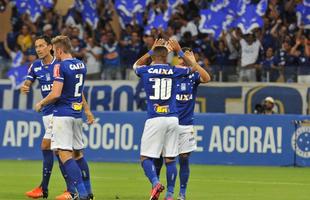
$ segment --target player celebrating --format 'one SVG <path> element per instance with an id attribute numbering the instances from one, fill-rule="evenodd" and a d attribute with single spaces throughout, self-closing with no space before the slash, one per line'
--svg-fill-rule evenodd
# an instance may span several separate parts
<path id="1" fill-rule="evenodd" d="M 186 190 L 189 177 L 190 173 L 189 162 L 189 157 L 191 152 L 197 149 L 196 140 L 194 135 L 193 124 L 193 118 L 195 102 L 197 92 L 197 88 L 200 83 L 206 83 L 210 81 L 210 76 L 196 61 L 195 57 L 192 52 L 191 48 L 181 48 L 185 52 L 191 52 L 190 58 L 196 67 L 197 71 L 185 77 L 182 77 L 178 79 L 176 101 L 179 117 L 179 159 L 180 169 L 179 173 L 180 185 L 180 190 L 178 200 L 185 200 L 186 194 Z M 155 159 L 154 162 L 156 169 L 158 177 L 159 176 L 162 163 L 162 159 Z M 179 58 L 179 64 L 183 66 L 187 66 L 183 59 Z"/>
<path id="2" fill-rule="evenodd" d="M 36 52 L 39 58 L 30 66 L 28 74 L 26 80 L 21 88 L 21 93 L 25 94 L 29 92 L 30 88 L 35 80 L 38 79 L 41 91 L 42 96 L 43 98 L 47 96 L 51 90 L 53 81 L 53 73 L 54 65 L 57 63 L 55 58 L 51 55 L 51 51 L 52 47 L 50 38 L 46 36 L 41 36 L 36 38 L 35 42 L 35 46 Z M 33 198 L 48 198 L 48 186 L 53 166 L 54 159 L 53 152 L 50 148 L 51 142 L 51 128 L 50 124 L 54 108 L 53 104 L 45 106 L 42 110 L 43 116 L 43 122 L 45 129 L 45 133 L 41 144 L 41 148 L 43 156 L 43 170 L 42 181 L 40 186 L 30 191 L 26 192 L 26 196 Z M 68 179 L 65 178 L 67 186 L 67 191 L 63 194 L 58 197 L 64 197 L 57 200 L 67 199 L 71 199 L 71 196 L 74 195 L 75 191 L 74 185 L 69 183 Z M 85 110 L 87 116 L 90 121 L 92 121 L 93 115 L 89 110 Z M 61 162 L 59 162 L 60 168 L 64 177 L 66 177 L 66 174 L 64 170 Z M 57 156 L 59 161 L 59 156 Z"/>
<path id="3" fill-rule="evenodd" d="M 175 158 L 178 154 L 178 134 L 176 131 L 178 124 L 177 111 L 175 103 L 176 88 L 176 78 L 188 75 L 191 71 L 190 68 L 178 68 L 174 66 L 172 67 L 167 64 L 168 49 L 162 45 L 166 42 L 162 39 L 156 40 L 150 51 L 139 59 L 137 61 L 134 66 L 136 73 L 142 80 L 147 96 L 147 106 L 148 120 L 146 121 L 141 141 L 141 152 L 140 150 L 142 168 L 144 169 L 145 174 L 152 184 L 152 188 L 150 200 L 157 200 L 164 187 L 159 181 L 156 173 L 152 158 L 159 158 L 162 153 L 165 160 L 167 171 L 167 190 L 165 200 L 172 200 L 177 172 Z M 178 52 L 178 54 L 192 64 L 193 64 L 182 51 L 178 43 L 174 42 L 175 45 L 172 45 L 174 51 Z M 151 55 L 153 64 L 148 66 L 144 65 Z M 192 69 L 195 70 L 195 65 Z"/>
<path id="4" fill-rule="evenodd" d="M 84 84 L 86 73 L 86 67 L 82 61 L 72 58 L 71 51 L 71 44 L 70 39 L 66 36 L 56 36 L 52 41 L 54 54 L 57 59 L 62 61 L 54 67 L 54 80 L 52 90 L 44 99 L 37 103 L 35 107 L 36 111 L 40 111 L 43 107 L 54 103 L 53 121 L 51 147 L 52 150 L 58 150 L 61 162 L 62 162 L 67 173 L 69 181 L 76 187 L 80 200 L 88 200 L 93 198 L 90 182 L 89 169 L 88 165 L 83 156 L 82 150 L 84 146 L 82 139 L 82 108 L 86 105 L 82 103 L 84 98 L 83 94 Z M 73 155 L 76 160 L 73 159 Z"/>

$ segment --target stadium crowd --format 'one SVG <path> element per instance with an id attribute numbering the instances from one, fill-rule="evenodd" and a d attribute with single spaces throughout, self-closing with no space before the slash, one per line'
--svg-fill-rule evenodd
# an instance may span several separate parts
<path id="1" fill-rule="evenodd" d="M 223 31 L 219 38 L 215 38 L 211 34 L 201 33 L 199 28 L 200 14 L 199 10 L 209 8 L 211 1 L 201 0 L 192 0 L 186 3 L 181 3 L 174 8 L 170 16 L 166 30 L 159 28 L 154 28 L 149 31 L 144 30 L 146 26 L 150 12 L 163 13 L 167 10 L 168 4 L 166 0 L 155 0 L 148 3 L 142 15 L 143 23 L 132 23 L 123 25 L 120 33 L 115 32 L 112 26 L 113 16 L 116 12 L 114 8 L 114 1 L 109 0 L 97 1 L 97 10 L 99 21 L 96 29 L 94 29 L 82 19 L 81 11 L 75 7 L 71 8 L 66 16 L 61 16 L 52 8 L 44 10 L 34 23 L 27 14 L 20 14 L 13 3 L 11 20 L 12 29 L 4 42 L 0 42 L 0 65 L 3 78 L 10 67 L 15 67 L 27 63 L 31 63 L 36 57 L 33 45 L 34 38 L 38 35 L 47 35 L 52 37 L 61 34 L 71 37 L 74 50 L 73 55 L 86 63 L 88 68 L 87 80 L 136 80 L 132 67 L 133 63 L 150 49 L 155 38 L 162 37 L 166 39 L 173 38 L 178 40 L 182 47 L 189 47 L 193 49 L 199 64 L 212 73 L 214 81 L 237 81 L 288 82 L 310 83 L 310 30 L 301 25 L 297 26 L 296 5 L 302 1 L 294 0 L 269 0 L 267 10 L 263 18 L 264 26 L 244 35 L 239 28 L 232 28 L 227 31 Z M 2 13 L 9 4 L 9 0 L 1 0 L 0 5 Z M 169 63 L 177 64 L 177 55 L 172 53 L 169 57 Z M 259 0 L 252 0 L 256 4 Z"/>

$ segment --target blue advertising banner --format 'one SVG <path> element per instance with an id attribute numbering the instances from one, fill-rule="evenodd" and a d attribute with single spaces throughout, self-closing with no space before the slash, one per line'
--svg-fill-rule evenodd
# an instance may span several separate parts
<path id="1" fill-rule="evenodd" d="M 310 89 L 308 85 L 304 84 L 256 83 L 209 83 L 204 85 L 202 84 L 198 87 L 198 91 L 196 101 L 196 112 L 206 113 L 247 114 L 254 113 L 254 109 L 257 104 L 261 104 L 267 96 L 273 97 L 275 101 L 275 105 L 274 112 L 281 114 L 310 114 Z M 142 111 L 145 100 L 145 95 L 137 81 L 85 81 L 84 93 L 91 109 L 98 111 Z M 26 110 L 33 109 L 35 104 L 42 99 L 39 86 L 35 84 L 27 95 L 20 94 L 19 90 L 11 90 L 11 83 L 7 80 L 0 80 L 0 109 L 10 110 L 11 109 Z"/>
<path id="2" fill-rule="evenodd" d="M 199 164 L 236 165 L 262 165 L 285 166 L 299 165 L 300 166 L 310 166 L 310 128 L 309 123 L 300 123 L 310 117 L 297 115 L 249 115 L 207 114 L 196 114 L 195 132 L 198 148 L 192 155 L 191 162 Z M 97 121 L 92 125 L 83 124 L 84 135 L 84 139 L 86 147 L 85 152 L 88 160 L 97 161 L 126 162 L 139 162 L 139 152 L 140 140 L 146 118 L 146 114 L 142 112 L 94 112 Z M 0 159 L 41 159 L 40 145 L 44 131 L 41 115 L 32 111 L 28 111 L 10 110 L 11 111 L 0 110 L 1 121 L 0 122 Z"/>

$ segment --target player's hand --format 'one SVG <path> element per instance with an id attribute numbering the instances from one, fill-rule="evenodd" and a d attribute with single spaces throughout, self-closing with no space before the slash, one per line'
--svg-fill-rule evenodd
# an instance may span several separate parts
<path id="1" fill-rule="evenodd" d="M 196 60 L 196 59 L 193 52 L 189 51 L 187 51 L 184 53 L 184 57 L 185 56 L 189 59 L 192 64 L 193 65 L 197 63 Z"/>
<path id="2" fill-rule="evenodd" d="M 30 87 L 26 85 L 22 85 L 24 86 L 21 86 L 20 91 L 22 94 L 26 94 L 30 91 Z"/>
<path id="3" fill-rule="evenodd" d="M 44 106 L 40 103 L 42 102 L 38 102 L 35 106 L 35 111 L 37 112 L 41 112 L 41 111 L 43 107 Z"/>
<path id="4" fill-rule="evenodd" d="M 180 45 L 179 44 L 177 40 L 173 40 L 171 38 L 168 42 L 168 44 L 171 48 L 173 51 L 178 52 L 182 50 Z"/>
<path id="5" fill-rule="evenodd" d="M 94 116 L 90 110 L 89 111 L 85 111 L 85 113 L 87 120 L 87 124 L 93 124 L 95 120 Z"/>
<path id="6" fill-rule="evenodd" d="M 166 41 L 162 38 L 158 38 L 160 39 L 156 39 L 151 49 L 154 50 L 155 47 L 158 46 L 164 46 Z"/>

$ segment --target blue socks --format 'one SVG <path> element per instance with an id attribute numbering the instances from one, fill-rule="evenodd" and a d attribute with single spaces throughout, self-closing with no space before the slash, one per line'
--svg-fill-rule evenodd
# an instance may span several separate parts
<path id="1" fill-rule="evenodd" d="M 159 157 L 161 158 L 154 158 L 154 160 L 153 161 L 155 166 L 156 172 L 158 179 L 160 179 L 160 173 L 163 163 L 163 157 Z"/>
<path id="2" fill-rule="evenodd" d="M 166 173 L 167 185 L 167 190 L 166 197 L 168 197 L 173 196 L 176 179 L 177 173 L 176 161 L 171 161 L 173 162 L 166 163 L 166 167 L 167 169 Z"/>
<path id="3" fill-rule="evenodd" d="M 159 184 L 159 182 L 156 172 L 154 164 L 152 160 L 148 158 L 148 159 L 143 160 L 141 164 L 143 169 L 144 169 L 145 174 L 148 178 L 151 183 L 152 183 L 152 187 L 154 187 L 158 182 Z"/>
<path id="4" fill-rule="evenodd" d="M 189 163 L 189 159 L 188 157 L 184 158 L 179 157 L 180 170 L 179 174 L 180 180 L 180 194 L 184 196 L 185 196 L 187 185 L 190 173 Z"/>
<path id="5" fill-rule="evenodd" d="M 88 194 L 88 193 L 84 185 L 84 183 L 82 177 L 81 171 L 75 160 L 73 160 L 72 158 L 68 160 L 63 164 L 65 170 L 67 173 L 69 181 L 70 182 L 74 184 L 79 194 L 79 197 L 82 198 L 87 198 Z"/>
<path id="6" fill-rule="evenodd" d="M 92 191 L 90 181 L 90 177 L 89 168 L 87 163 L 85 159 L 83 158 L 85 157 L 83 157 L 78 160 L 76 160 L 76 162 L 78 165 L 82 173 L 82 178 L 86 189 L 89 195 L 90 193 L 91 195 Z"/>
<path id="7" fill-rule="evenodd" d="M 42 150 L 43 156 L 43 175 L 41 184 L 43 191 L 48 191 L 48 186 L 52 170 L 53 166 L 54 159 L 54 155 L 52 150 Z"/>
<path id="8" fill-rule="evenodd" d="M 67 191 L 73 194 L 73 193 L 77 193 L 76 192 L 74 184 L 69 181 L 68 176 L 64 168 L 64 166 L 61 161 L 59 155 L 56 155 L 57 158 L 59 162 L 59 167 L 64 178 L 66 183 Z"/>

